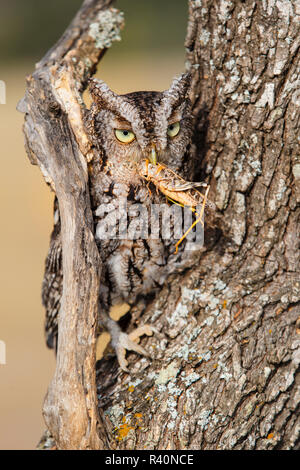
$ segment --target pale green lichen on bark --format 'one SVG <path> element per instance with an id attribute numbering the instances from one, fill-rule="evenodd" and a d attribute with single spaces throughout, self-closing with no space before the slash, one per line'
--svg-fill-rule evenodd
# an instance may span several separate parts
<path id="1" fill-rule="evenodd" d="M 100 11 L 97 17 L 97 21 L 91 24 L 89 28 L 89 35 L 95 40 L 95 44 L 97 49 L 102 49 L 111 47 L 113 41 L 120 41 L 121 39 L 120 31 L 124 25 L 124 13 L 114 8 L 111 8 L 103 11 Z"/>
<path id="2" fill-rule="evenodd" d="M 155 381 L 156 385 L 164 384 L 164 385 L 168 383 L 169 381 L 177 376 L 180 370 L 177 366 L 177 364 L 175 363 L 171 363 L 164 369 L 162 369 L 158 375 L 157 379 Z"/>

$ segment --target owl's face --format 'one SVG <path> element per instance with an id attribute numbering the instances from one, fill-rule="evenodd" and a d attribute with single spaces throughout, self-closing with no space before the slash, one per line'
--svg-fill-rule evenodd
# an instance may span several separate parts
<path id="1" fill-rule="evenodd" d="M 190 103 L 187 96 L 190 77 L 186 74 L 174 80 L 169 90 L 163 92 L 145 91 L 135 92 L 123 95 L 116 95 L 103 81 L 92 79 L 90 90 L 93 100 L 91 111 L 94 131 L 96 138 L 100 140 L 105 151 L 106 163 L 115 169 L 117 173 L 129 176 L 130 172 L 134 171 L 138 163 L 145 159 L 149 160 L 153 163 L 159 162 L 167 164 L 176 171 L 181 166 L 186 149 L 191 139 L 191 126 Z"/>

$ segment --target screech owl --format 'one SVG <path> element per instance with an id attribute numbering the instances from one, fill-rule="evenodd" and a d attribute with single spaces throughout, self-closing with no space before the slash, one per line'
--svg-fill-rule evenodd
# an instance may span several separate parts
<path id="1" fill-rule="evenodd" d="M 185 254 L 185 242 L 180 248 L 178 254 L 174 254 L 174 239 L 161 237 L 154 239 L 150 237 L 134 238 L 103 236 L 103 226 L 108 233 L 120 227 L 121 222 L 116 216 L 117 210 L 120 215 L 120 201 L 122 200 L 129 215 L 127 225 L 137 205 L 148 210 L 151 204 L 166 204 L 166 198 L 155 190 L 150 188 L 137 172 L 137 166 L 146 159 L 153 163 L 161 162 L 185 177 L 189 171 L 189 164 L 187 151 L 191 141 L 192 127 L 190 102 L 188 98 L 190 77 L 187 73 L 174 80 L 170 88 L 165 92 L 143 91 L 119 95 L 115 93 L 102 81 L 94 79 L 90 81 L 90 91 L 93 101 L 87 118 L 87 128 L 100 157 L 89 163 L 89 181 L 95 228 L 95 236 L 102 262 L 99 298 L 99 323 L 109 331 L 122 369 L 126 370 L 125 349 L 134 350 L 142 354 L 147 353 L 131 339 L 151 332 L 148 327 L 138 329 L 129 336 L 122 332 L 117 323 L 110 319 L 109 310 L 113 305 L 124 302 L 132 306 L 139 299 L 147 300 L 147 295 L 161 288 L 169 274 L 184 268 L 191 257 Z M 55 348 L 58 332 L 58 319 L 62 289 L 62 253 L 60 235 L 59 205 L 55 199 L 54 225 L 46 267 L 42 293 L 43 303 L 46 309 L 46 322 L 45 327 L 48 346 Z"/>

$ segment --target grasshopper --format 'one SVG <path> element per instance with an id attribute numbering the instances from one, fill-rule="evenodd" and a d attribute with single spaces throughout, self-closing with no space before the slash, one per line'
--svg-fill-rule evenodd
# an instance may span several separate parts
<path id="1" fill-rule="evenodd" d="M 148 161 L 150 160 L 145 160 L 139 168 L 138 172 L 140 176 L 149 182 L 153 183 L 159 191 L 163 193 L 170 201 L 183 207 L 188 206 L 195 214 L 197 218 L 176 244 L 175 247 L 175 253 L 177 253 L 179 245 L 198 222 L 200 222 L 204 227 L 203 216 L 205 207 L 215 210 L 215 205 L 210 201 L 207 198 L 210 186 L 205 183 L 187 181 L 170 169 L 164 165 L 159 163 L 153 164 Z M 195 188 L 200 186 L 206 188 L 205 194 L 203 194 Z M 197 213 L 195 207 L 201 203 L 202 203 L 200 214 Z"/>

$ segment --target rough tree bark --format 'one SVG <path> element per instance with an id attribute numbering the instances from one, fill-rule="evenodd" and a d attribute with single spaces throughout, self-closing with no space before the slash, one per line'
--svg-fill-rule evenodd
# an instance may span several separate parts
<path id="1" fill-rule="evenodd" d="M 120 15 L 114 10 L 104 10 L 112 3 L 108 1 L 86 1 L 74 21 L 61 40 L 43 60 L 28 81 L 28 89 L 21 107 L 26 112 L 25 131 L 29 156 L 39 165 L 58 196 L 63 226 L 64 290 L 57 369 L 46 399 L 45 419 L 58 448 L 177 449 L 299 449 L 299 434 L 300 288 L 299 248 L 300 186 L 299 134 L 300 84 L 300 5 L 298 0 L 228 1 L 190 0 L 187 39 L 187 66 L 193 74 L 191 93 L 195 123 L 195 135 L 190 157 L 195 160 L 195 179 L 207 180 L 211 185 L 210 195 L 218 207 L 218 213 L 211 227 L 206 227 L 205 246 L 195 259 L 195 266 L 179 277 L 172 276 L 145 312 L 137 305 L 128 318 L 128 331 L 138 322 L 151 323 L 160 331 L 154 338 L 143 340 L 143 346 L 152 352 L 152 361 L 129 354 L 130 376 L 120 371 L 115 360 L 107 354 L 97 363 L 96 378 L 100 419 L 97 414 L 95 379 L 95 334 L 96 302 L 99 274 L 99 260 L 93 237 L 86 160 L 94 157 L 82 123 L 84 108 L 80 99 L 80 92 L 106 44 L 103 38 L 111 30 L 102 26 L 113 23 L 115 36 L 120 25 Z"/>
<path id="2" fill-rule="evenodd" d="M 221 215 L 214 229 L 206 227 L 205 248 L 195 261 L 194 268 L 179 278 L 172 278 L 142 317 L 142 322 L 152 322 L 161 334 L 142 344 L 153 353 L 154 361 L 131 357 L 131 377 L 109 370 L 110 360 L 98 362 L 97 377 L 100 407 L 104 414 L 111 447 L 122 449 L 287 449 L 299 447 L 299 383 L 300 339 L 299 334 L 300 306 L 299 225 L 300 207 L 299 113 L 300 109 L 300 1 L 236 1 L 190 0 L 188 31 L 186 41 L 188 66 L 193 72 L 192 98 L 195 121 L 195 137 L 191 156 L 199 169 L 194 179 L 210 181 L 212 195 Z M 138 309 L 133 313 L 132 324 L 140 316 Z"/>

